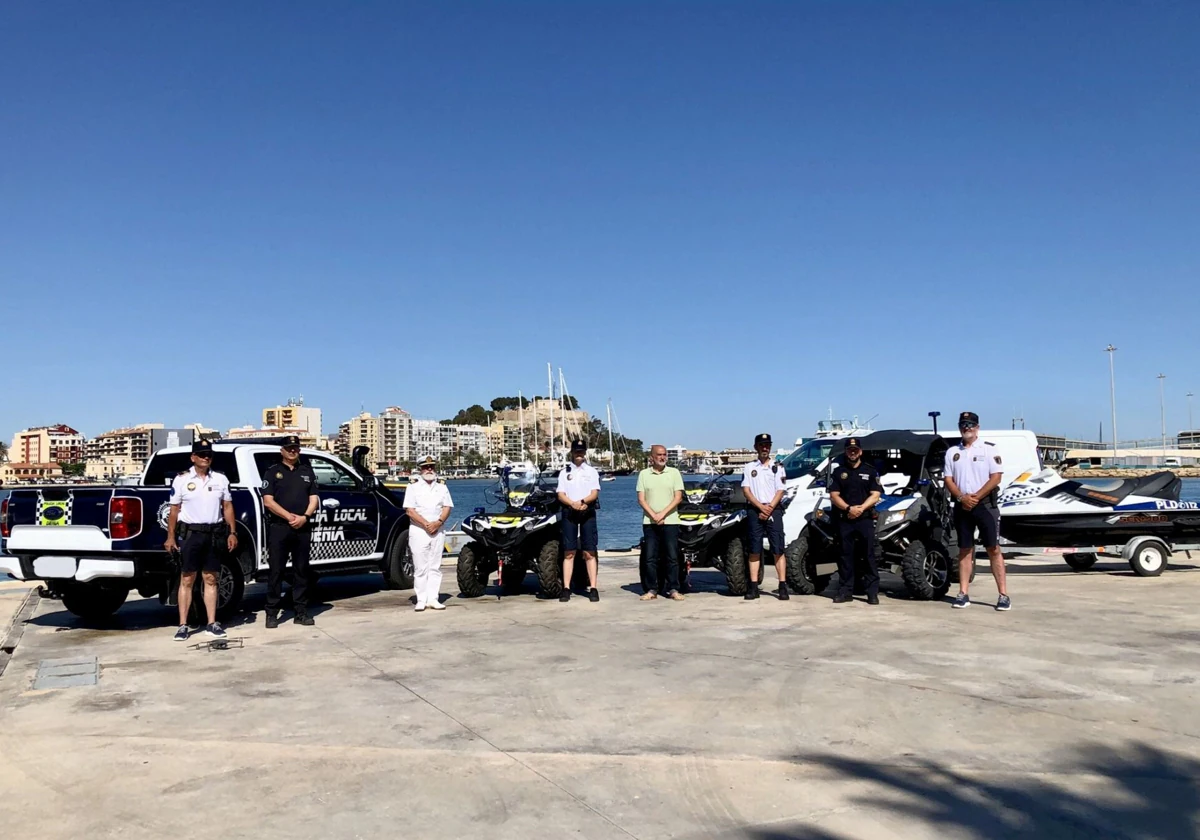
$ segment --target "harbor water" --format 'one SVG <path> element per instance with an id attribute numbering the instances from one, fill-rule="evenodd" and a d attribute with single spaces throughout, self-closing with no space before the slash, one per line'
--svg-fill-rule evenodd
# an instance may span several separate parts
<path id="1" fill-rule="evenodd" d="M 601 483 L 600 506 L 598 514 L 599 547 L 608 550 L 625 550 L 636 546 L 641 538 L 641 515 L 636 496 L 636 475 L 617 477 L 614 481 Z M 491 511 L 500 509 L 495 501 L 488 499 L 488 489 L 496 486 L 497 482 L 489 479 L 460 479 L 447 482 L 455 505 L 450 524 L 454 528 L 478 506 Z M 1182 480 L 1181 501 L 1200 502 L 1200 479 L 1186 478 Z M 7 490 L 0 490 L 0 500 L 7 496 Z"/>

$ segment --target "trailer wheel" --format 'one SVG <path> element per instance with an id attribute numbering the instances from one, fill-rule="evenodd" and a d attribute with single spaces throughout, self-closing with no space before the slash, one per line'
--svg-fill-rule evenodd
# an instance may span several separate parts
<path id="1" fill-rule="evenodd" d="M 723 556 L 723 568 L 727 579 L 729 594 L 734 595 L 745 595 L 747 591 L 749 574 L 747 561 L 741 539 L 736 536 L 727 543 Z"/>
<path id="2" fill-rule="evenodd" d="M 1159 576 L 1166 569 L 1168 562 L 1168 553 L 1164 545 L 1154 540 L 1148 540 L 1137 546 L 1129 560 L 1131 568 L 1138 576 L 1151 577 Z"/>
<path id="3" fill-rule="evenodd" d="M 479 547 L 473 542 L 468 542 L 460 548 L 457 564 L 457 579 L 460 591 L 464 597 L 473 598 L 482 596 L 485 590 L 488 574 L 482 563 L 483 553 Z"/>
<path id="4" fill-rule="evenodd" d="M 398 590 L 411 589 L 414 583 L 414 565 L 412 555 L 409 549 L 409 538 L 408 529 L 404 528 L 393 542 L 389 550 L 384 575 L 387 588 Z"/>
<path id="5" fill-rule="evenodd" d="M 563 588 L 561 562 L 560 540 L 551 539 L 542 546 L 536 559 L 537 571 L 541 593 L 544 597 L 555 598 L 561 594 Z"/>
<path id="6" fill-rule="evenodd" d="M 928 546 L 915 540 L 906 547 L 902 557 L 902 577 L 909 592 L 915 600 L 939 600 L 945 596 L 950 586 L 950 570 L 951 560 L 943 547 L 935 545 Z"/>
<path id="7" fill-rule="evenodd" d="M 92 583 L 87 584 L 73 584 L 63 591 L 62 600 L 67 610 L 85 621 L 101 621 L 110 617 L 121 607 L 127 598 L 130 590 L 127 586 Z"/>
<path id="8" fill-rule="evenodd" d="M 1093 553 L 1070 553 L 1064 555 L 1064 560 L 1069 567 L 1074 571 L 1081 572 L 1091 569 L 1098 559 L 1097 555 Z"/>

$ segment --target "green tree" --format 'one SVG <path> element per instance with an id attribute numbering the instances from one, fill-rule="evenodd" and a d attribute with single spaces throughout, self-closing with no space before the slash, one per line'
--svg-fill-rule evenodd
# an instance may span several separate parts
<path id="1" fill-rule="evenodd" d="M 491 401 L 490 406 L 493 411 L 498 411 L 515 409 L 519 406 L 522 408 L 528 408 L 530 404 L 529 398 L 511 396 L 513 397 L 497 397 Z"/>
<path id="2" fill-rule="evenodd" d="M 479 404 L 475 404 L 461 410 L 451 419 L 441 421 L 445 423 L 459 425 L 480 425 L 484 426 L 488 425 L 491 421 L 493 414 Z"/>
<path id="3" fill-rule="evenodd" d="M 76 463 L 64 463 L 60 464 L 64 476 L 75 477 L 81 477 L 85 475 L 86 465 L 84 462 L 78 462 Z"/>
<path id="4" fill-rule="evenodd" d="M 0 441 L 0 462 L 6 461 L 7 459 L 8 446 L 2 441 Z"/>

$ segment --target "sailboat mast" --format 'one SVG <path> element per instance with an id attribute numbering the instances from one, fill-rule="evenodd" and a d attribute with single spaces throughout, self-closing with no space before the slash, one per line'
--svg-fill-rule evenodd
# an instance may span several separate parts
<path id="1" fill-rule="evenodd" d="M 550 457 L 550 467 L 554 469 L 555 463 L 554 430 L 554 395 L 552 371 L 551 363 L 547 362 L 547 371 L 549 395 L 550 423 L 549 435 Z"/>
<path id="2" fill-rule="evenodd" d="M 615 454 L 613 441 L 612 428 L 611 397 L 609 398 L 606 406 L 608 437 L 610 456 L 610 467 L 615 470 Z"/>
<path id="3" fill-rule="evenodd" d="M 521 447 L 521 458 L 523 462 L 527 460 L 525 444 L 525 431 L 523 413 L 523 395 L 519 389 L 518 396 L 518 405 Z"/>

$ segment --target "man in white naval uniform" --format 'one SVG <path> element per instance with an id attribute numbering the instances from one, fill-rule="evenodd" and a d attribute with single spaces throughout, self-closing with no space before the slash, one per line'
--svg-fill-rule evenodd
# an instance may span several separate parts
<path id="1" fill-rule="evenodd" d="M 414 590 L 416 597 L 415 611 L 424 611 L 427 606 L 435 610 L 446 609 L 439 599 L 442 576 L 440 568 L 445 542 L 444 526 L 451 512 L 453 504 L 448 488 L 436 480 L 436 461 L 428 456 L 419 465 L 419 480 L 409 485 L 405 493 L 405 509 L 410 519 L 409 543 L 414 565 Z"/>

